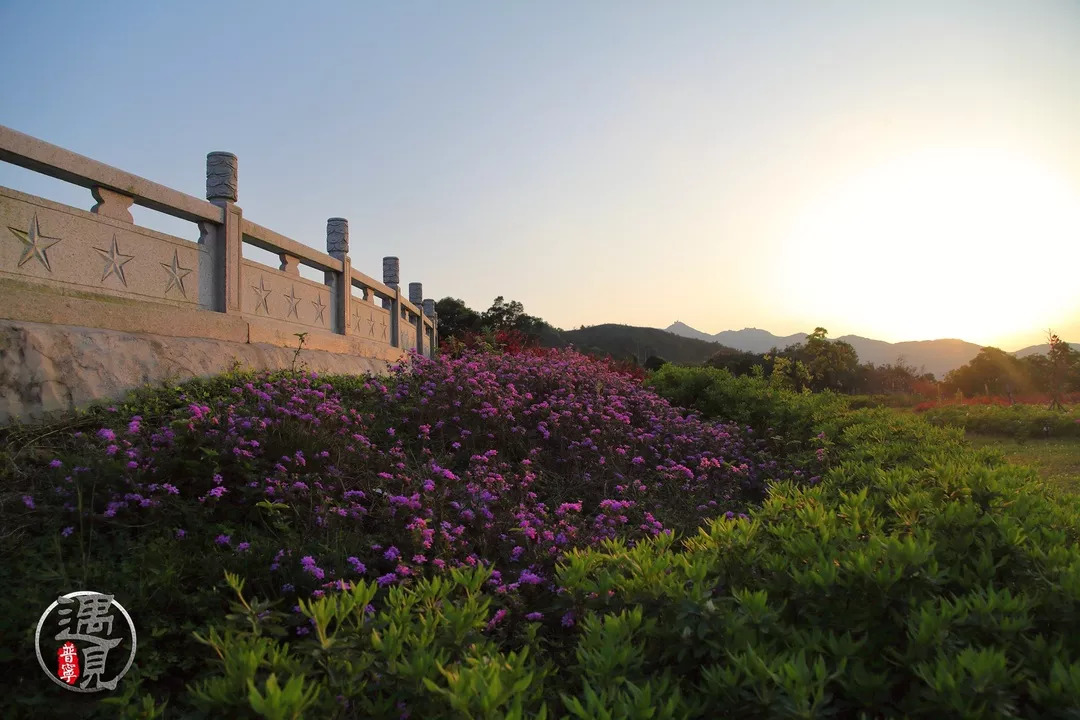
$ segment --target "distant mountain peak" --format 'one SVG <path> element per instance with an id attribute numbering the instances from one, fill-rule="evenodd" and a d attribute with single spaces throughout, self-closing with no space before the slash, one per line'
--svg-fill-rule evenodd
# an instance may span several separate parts
<path id="1" fill-rule="evenodd" d="M 934 374 L 940 379 L 948 371 L 964 365 L 977 355 L 982 346 L 956 339 L 923 340 L 894 343 L 853 335 L 846 335 L 835 339 L 843 340 L 853 346 L 861 362 L 869 362 L 878 365 L 895 363 L 901 356 L 907 364 Z M 717 342 L 729 347 L 748 352 L 763 353 L 775 348 L 782 349 L 790 345 L 805 341 L 807 333 L 798 333 L 787 336 L 779 336 L 759 328 L 745 327 L 741 330 L 729 330 L 710 335 L 681 322 L 677 322 L 667 328 L 668 332 L 686 337 Z M 1034 350 L 1028 347 L 1024 352 Z"/>

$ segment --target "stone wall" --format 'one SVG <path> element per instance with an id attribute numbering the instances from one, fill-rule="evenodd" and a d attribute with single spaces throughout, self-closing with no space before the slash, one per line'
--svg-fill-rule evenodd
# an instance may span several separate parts
<path id="1" fill-rule="evenodd" d="M 204 377 L 228 371 L 237 366 L 257 370 L 291 368 L 296 350 L 271 344 L 155 334 L 49 324 L 0 320 L 0 423 L 36 420 L 90 405 L 95 401 L 121 398 L 128 391 L 147 384 L 173 383 L 194 377 Z M 389 364 L 386 359 L 307 349 L 300 351 L 296 364 L 320 373 L 346 374 L 383 373 Z"/>

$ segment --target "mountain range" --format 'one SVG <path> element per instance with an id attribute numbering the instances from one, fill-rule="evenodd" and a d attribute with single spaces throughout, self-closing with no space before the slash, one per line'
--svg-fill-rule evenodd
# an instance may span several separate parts
<path id="1" fill-rule="evenodd" d="M 869 362 L 878 365 L 896 362 L 901 356 L 905 363 L 925 372 L 932 372 L 939 380 L 949 371 L 970 362 L 984 346 L 957 339 L 943 339 L 892 343 L 854 335 L 847 335 L 837 338 L 852 345 L 858 355 L 860 362 Z M 711 335 L 678 321 L 666 328 L 667 332 L 684 337 L 722 345 L 734 349 L 756 353 L 764 353 L 775 347 L 781 349 L 793 344 L 805 341 L 807 334 L 801 333 L 785 336 L 777 336 L 765 330 L 754 328 L 722 331 Z M 1050 347 L 1046 344 L 1025 347 L 1012 353 L 1018 357 L 1039 353 L 1045 354 Z M 1080 344 L 1072 343 L 1071 347 L 1080 351 Z"/>

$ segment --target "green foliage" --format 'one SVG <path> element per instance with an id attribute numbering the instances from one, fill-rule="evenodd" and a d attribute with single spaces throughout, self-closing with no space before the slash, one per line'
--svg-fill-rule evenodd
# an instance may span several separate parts
<path id="1" fill-rule="evenodd" d="M 721 369 L 726 369 L 734 375 L 749 375 L 753 373 L 755 366 L 762 370 L 766 362 L 762 355 L 753 353 L 729 349 L 725 349 L 716 352 L 705 361 L 706 366 Z"/>
<path id="2" fill-rule="evenodd" d="M 464 339 L 468 334 L 480 332 L 482 328 L 482 323 L 480 314 L 470 308 L 460 299 L 449 297 L 445 297 L 435 302 L 435 309 L 438 315 L 439 336 L 443 339 Z"/>
<path id="3" fill-rule="evenodd" d="M 3 637 L 19 641 L 3 648 L 14 663 L 45 600 L 77 582 L 136 588 L 141 651 L 135 667 L 110 705 L 82 706 L 23 680 L 4 700 L 5 717 L 65 716 L 148 717 L 324 718 L 629 718 L 996 717 L 1073 718 L 1080 716 L 1080 498 L 1049 492 L 1030 469 L 1006 465 L 997 452 L 970 449 L 961 431 L 883 409 L 847 410 L 845 399 L 830 393 L 806 394 L 773 388 L 764 377 L 735 377 L 722 369 L 663 366 L 650 380 L 672 402 L 711 417 L 769 429 L 827 457 L 829 469 L 819 483 L 777 482 L 748 517 L 719 517 L 688 537 L 660 536 L 630 544 L 616 539 L 566 555 L 554 583 L 514 596 L 493 591 L 487 567 L 462 568 L 388 588 L 361 580 L 298 602 L 307 633 L 297 634 L 293 614 L 278 605 L 276 583 L 266 577 L 267 556 L 253 560 L 243 579 L 212 554 L 195 556 L 139 527 L 93 540 L 110 543 L 103 554 L 81 555 L 76 547 L 18 542 L 32 537 L 32 527 L 10 528 L 0 582 L 29 591 L 0 601 Z M 256 510 L 271 538 L 293 521 L 287 508 L 268 501 Z M 156 411 L 188 401 L 188 394 L 159 389 L 143 396 Z M 171 675 L 196 678 L 155 696 L 144 691 L 152 679 Z M 13 560 L 15 547 L 39 576 L 31 589 Z M 186 646 L 172 644 L 178 631 L 196 640 Z"/>
<path id="4" fill-rule="evenodd" d="M 921 416 L 934 425 L 958 427 L 975 433 L 1006 436 L 1021 439 L 1039 437 L 1065 437 L 1080 438 L 1080 408 L 1075 407 L 1071 410 L 1050 410 L 1042 406 L 1018 404 L 1010 406 L 990 405 L 947 405 L 931 408 L 920 412 Z"/>
<path id="5" fill-rule="evenodd" d="M 405 708 L 418 717 L 704 718 L 730 714 L 740 717 L 1075 717 L 1080 701 L 1080 500 L 1045 496 L 1026 470 L 1001 464 L 993 455 L 969 450 L 958 433 L 880 410 L 836 415 L 827 425 L 836 435 L 834 468 L 817 487 L 781 483 L 748 519 L 719 518 L 683 542 L 666 535 L 630 546 L 618 541 L 569 554 L 558 575 L 562 593 L 544 599 L 556 616 L 567 611 L 580 619 L 571 628 L 516 620 L 495 633 L 489 628 L 494 602 L 482 592 L 483 570 L 393 590 L 385 607 L 371 616 L 356 612 L 376 591 L 368 584 L 302 606 L 315 627 L 311 637 L 288 645 L 263 637 L 267 629 L 239 621 L 210 637 L 220 659 L 215 674 L 192 691 L 198 705 L 211 713 L 248 718 L 254 711 L 252 688 L 268 688 L 259 701 L 269 704 L 271 677 L 288 677 L 295 687 L 293 705 L 264 706 L 284 717 L 309 693 L 313 717 L 391 717 Z"/>
<path id="6" fill-rule="evenodd" d="M 858 371 L 858 356 L 851 344 L 838 340 L 831 341 L 827 339 L 827 331 L 819 326 L 807 338 L 799 355 L 803 355 L 805 363 L 811 377 L 810 386 L 812 390 L 818 391 L 829 389 L 841 392 L 854 390 Z"/>
<path id="7" fill-rule="evenodd" d="M 800 360 L 782 356 L 775 356 L 765 355 L 764 359 L 772 363 L 772 367 L 769 376 L 769 383 L 770 387 L 777 390 L 796 391 L 810 391 L 810 387 L 813 380 L 813 376 L 809 368 Z"/>
<path id="8" fill-rule="evenodd" d="M 947 373 L 944 382 L 947 392 L 962 391 L 967 397 L 979 394 L 1004 395 L 1013 392 L 1025 392 L 1034 389 L 1028 372 L 1023 361 L 995 347 L 986 347 L 968 364 Z"/>
<path id="9" fill-rule="evenodd" d="M 292 643 L 280 640 L 284 630 L 282 613 L 249 611 L 266 603 L 244 597 L 243 583 L 231 575 L 226 578 L 238 598 L 226 625 L 197 636 L 216 656 L 210 676 L 191 687 L 191 702 L 210 716 L 295 718 L 300 717 L 399 717 L 407 713 L 417 717 L 522 717 L 527 706 L 532 718 L 549 668 L 530 655 L 536 648 L 536 626 L 525 628 L 518 651 L 502 652 L 497 642 L 498 634 L 486 633 L 495 611 L 492 599 L 481 590 L 491 570 L 478 568 L 452 571 L 449 576 L 422 579 L 407 588 L 390 589 L 377 612 L 370 605 L 380 592 L 374 583 L 358 582 L 339 592 L 300 602 L 300 609 L 313 631 Z"/>
<path id="10" fill-rule="evenodd" d="M 729 371 L 713 368 L 696 368 L 680 367 L 668 364 L 649 377 L 650 385 L 675 405 L 701 412 L 705 416 L 734 422 L 761 430 L 770 429 L 790 440 L 811 437 L 819 421 L 843 411 L 846 402 L 843 397 L 832 393 L 798 393 L 776 386 L 762 377 L 732 375 Z"/>
<path id="11" fill-rule="evenodd" d="M 661 357 L 654 355 L 650 355 L 643 365 L 644 369 L 650 371 L 654 371 L 659 369 L 668 363 L 668 361 Z"/>

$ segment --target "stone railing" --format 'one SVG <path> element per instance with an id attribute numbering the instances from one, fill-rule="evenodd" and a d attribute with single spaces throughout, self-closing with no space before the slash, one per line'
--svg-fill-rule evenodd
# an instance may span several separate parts
<path id="1" fill-rule="evenodd" d="M 235 154 L 210 152 L 206 165 L 206 200 L 198 199 L 0 125 L 0 160 L 89 189 L 97 202 L 88 212 L 0 186 L 0 280 L 7 286 L 5 318 L 125 329 L 128 317 L 141 330 L 188 337 L 225 337 L 215 317 L 235 318 L 228 328 L 245 327 L 244 341 L 296 346 L 298 333 L 304 332 L 305 347 L 393 359 L 412 349 L 431 357 L 439 341 L 433 300 L 423 298 L 421 283 L 410 283 L 406 298 L 399 287 L 399 259 L 384 257 L 381 283 L 350 266 L 348 221 L 341 217 L 326 221 L 326 254 L 247 220 L 238 204 L 238 163 Z M 201 238 L 194 242 L 134 224 L 130 208 L 134 204 L 198 224 Z M 112 303 L 76 308 L 73 300 L 54 313 L 41 311 L 39 303 L 23 302 L 22 318 L 17 310 L 19 288 Z M 243 242 L 279 256 L 278 268 L 243 258 Z M 300 276 L 301 264 L 323 272 L 322 283 Z M 157 323 L 146 320 L 148 307 L 159 312 Z"/>

